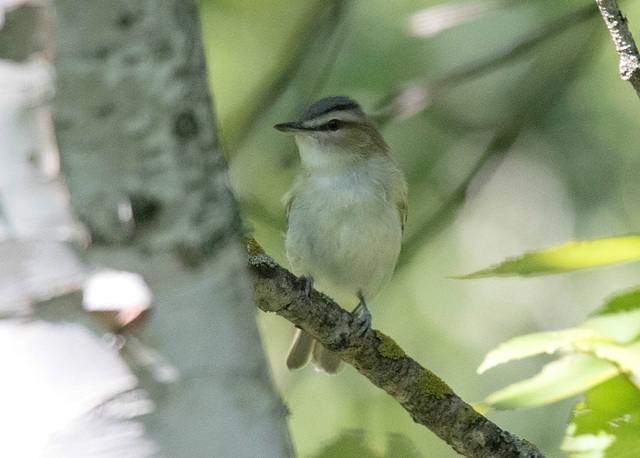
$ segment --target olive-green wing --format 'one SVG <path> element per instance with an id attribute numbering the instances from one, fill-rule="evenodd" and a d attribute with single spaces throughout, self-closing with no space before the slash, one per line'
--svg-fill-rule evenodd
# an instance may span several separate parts
<path id="1" fill-rule="evenodd" d="M 287 229 L 288 227 L 289 219 L 289 215 L 292 208 L 295 197 L 295 195 L 292 188 L 288 193 L 283 196 L 283 200 L 282 201 L 285 206 L 286 211 Z"/>
<path id="2" fill-rule="evenodd" d="M 400 218 L 401 226 L 403 231 L 407 220 L 408 213 L 407 192 L 408 194 L 406 182 L 402 174 L 398 169 L 397 175 L 393 181 L 392 193 L 392 197 L 397 206 Z"/>
<path id="3" fill-rule="evenodd" d="M 406 198 L 405 200 L 399 201 L 396 202 L 396 206 L 397 206 L 400 217 L 401 227 L 402 231 L 404 231 L 405 224 L 407 220 L 408 212 L 408 208 Z"/>

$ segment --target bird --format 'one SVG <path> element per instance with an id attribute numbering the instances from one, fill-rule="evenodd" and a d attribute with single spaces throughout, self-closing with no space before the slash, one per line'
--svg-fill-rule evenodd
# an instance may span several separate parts
<path id="1" fill-rule="evenodd" d="M 362 334 L 371 328 L 371 314 L 367 307 L 391 280 L 400 251 L 402 235 L 407 217 L 407 185 L 404 176 L 389 154 L 389 148 L 376 126 L 357 102 L 347 96 L 331 96 L 317 101 L 303 111 L 297 121 L 281 123 L 274 126 L 277 130 L 294 134 L 301 161 L 300 170 L 293 185 L 283 198 L 287 216 L 287 229 L 285 237 L 286 254 L 292 273 L 307 280 L 307 295 L 312 286 L 326 294 L 345 308 L 358 304 L 352 312 Z M 343 363 L 337 354 L 327 349 L 301 329 L 297 330 L 285 364 L 290 370 L 303 368 L 311 357 L 318 370 L 334 375 Z"/>

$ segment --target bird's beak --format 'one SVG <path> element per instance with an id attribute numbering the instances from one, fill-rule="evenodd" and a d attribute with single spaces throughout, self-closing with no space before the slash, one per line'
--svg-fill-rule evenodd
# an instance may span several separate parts
<path id="1" fill-rule="evenodd" d="M 296 132 L 309 130 L 310 129 L 304 127 L 301 123 L 297 122 L 287 122 L 285 123 L 281 123 L 274 126 L 274 128 L 282 132 Z"/>

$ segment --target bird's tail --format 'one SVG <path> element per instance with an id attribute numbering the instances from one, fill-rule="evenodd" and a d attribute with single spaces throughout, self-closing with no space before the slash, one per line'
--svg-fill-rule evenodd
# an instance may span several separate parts
<path id="1" fill-rule="evenodd" d="M 301 368 L 306 365 L 311 355 L 315 341 L 311 336 L 300 329 L 296 329 L 296 334 L 291 348 L 288 355 L 286 362 L 288 369 L 292 370 Z"/>
<path id="2" fill-rule="evenodd" d="M 313 361 L 317 368 L 329 374 L 336 374 L 342 366 L 343 362 L 337 354 L 327 349 L 318 342 L 316 340 L 313 350 Z"/>
<path id="3" fill-rule="evenodd" d="M 330 374 L 336 373 L 342 367 L 342 360 L 333 352 L 325 348 L 308 334 L 298 328 L 290 351 L 286 361 L 287 367 L 291 370 L 302 368 L 309 360 L 313 353 L 313 361 L 317 368 Z"/>

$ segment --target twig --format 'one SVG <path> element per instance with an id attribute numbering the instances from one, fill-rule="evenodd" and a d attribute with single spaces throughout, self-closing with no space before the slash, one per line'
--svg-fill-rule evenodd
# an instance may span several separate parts
<path id="1" fill-rule="evenodd" d="M 425 110 L 446 89 L 473 79 L 521 57 L 545 41 L 553 38 L 573 26 L 583 22 L 598 14 L 595 5 L 590 4 L 547 25 L 514 46 L 505 49 L 499 54 L 488 59 L 465 65 L 434 81 L 417 81 L 411 84 L 409 88 L 426 94 L 426 103 L 411 113 L 409 117 Z M 454 211 L 465 199 L 466 189 L 488 159 L 499 155 L 501 153 L 485 152 L 456 189 L 430 219 L 419 227 L 405 243 L 401 254 L 400 265 L 405 264 L 417 250 L 407 250 L 407 246 L 436 233 L 438 228 L 448 221 Z M 377 109 L 372 117 L 382 127 L 401 115 L 402 109 L 400 99 L 407 91 L 396 90 L 379 101 L 376 105 Z M 273 217 L 264 218 L 268 213 L 259 202 L 255 202 L 251 207 L 247 207 L 260 221 L 278 229 L 282 227 Z M 288 159 L 294 156 L 293 146 L 288 154 L 283 155 Z M 492 143 L 500 143 L 500 138 L 496 138 Z"/>
<path id="2" fill-rule="evenodd" d="M 231 160 L 245 137 L 257 121 L 273 104 L 287 88 L 294 77 L 299 71 L 312 48 L 317 45 L 319 36 L 331 37 L 339 24 L 344 13 L 347 0 L 318 0 L 311 5 L 290 37 L 274 69 L 266 76 L 253 97 L 249 97 L 245 105 L 230 117 L 229 128 L 224 140 L 228 151 L 228 159 Z"/>
<path id="3" fill-rule="evenodd" d="M 307 296 L 305 292 L 305 279 L 297 277 L 279 265 L 262 250 L 255 240 L 246 240 L 249 268 L 253 282 L 255 303 L 261 310 L 278 314 L 310 334 L 326 347 L 335 352 L 346 362 L 354 367 L 374 384 L 384 390 L 398 401 L 409 413 L 416 422 L 427 427 L 459 453 L 469 457 L 543 457 L 541 453 L 535 446 L 500 428 L 460 399 L 446 383 L 407 355 L 391 338 L 376 330 L 371 330 L 360 337 L 353 329 L 353 316 L 323 294 L 314 290 Z"/>
<path id="4" fill-rule="evenodd" d="M 617 51 L 620 57 L 619 68 L 619 72 L 622 79 L 631 83 L 635 89 L 637 95 L 640 97 L 640 56 L 638 49 L 628 26 L 628 21 L 622 14 L 619 8 L 617 0 L 596 0 L 597 5 L 614 42 Z"/>
<path id="5" fill-rule="evenodd" d="M 468 189 L 476 177 L 489 161 L 494 158 L 502 159 L 513 145 L 521 132 L 522 126 L 517 124 L 512 130 L 497 132 L 485 151 L 465 177 L 436 212 L 421 224 L 409 238 L 404 242 L 398 265 L 402 266 L 418 252 L 420 246 L 424 245 L 426 239 L 439 231 L 449 220 L 456 209 L 465 202 Z"/>
<path id="6" fill-rule="evenodd" d="M 583 67 L 588 61 L 589 54 L 577 49 L 567 59 L 567 64 L 563 67 L 557 67 L 554 72 L 548 71 L 549 63 L 544 64 L 542 59 L 535 65 L 535 69 L 524 76 L 514 92 L 514 99 L 521 100 L 519 108 L 506 126 L 496 132 L 484 152 L 460 183 L 433 215 L 421 223 L 404 242 L 397 269 L 403 266 L 414 256 L 420 252 L 419 247 L 423 245 L 428 238 L 437 233 L 453 216 L 456 209 L 465 202 L 468 190 L 471 184 L 489 161 L 504 158 L 523 130 L 534 120 L 558 99 L 570 82 L 581 73 L 577 70 Z M 556 81 L 552 88 L 544 82 L 550 80 Z"/>
<path id="7" fill-rule="evenodd" d="M 346 3 L 341 3 L 335 15 L 340 19 L 336 21 L 335 30 L 330 33 L 333 43 L 327 45 L 328 50 L 327 55 L 321 67 L 315 76 L 315 80 L 308 90 L 304 92 L 304 101 L 305 106 L 299 106 L 300 111 L 305 108 L 308 104 L 312 103 L 327 83 L 330 75 L 334 67 L 339 54 L 347 41 L 347 36 L 350 30 L 349 25 L 349 21 L 345 19 Z"/>
<path id="8" fill-rule="evenodd" d="M 498 54 L 482 60 L 463 65 L 444 76 L 432 81 L 417 81 L 412 84 L 406 85 L 409 89 L 395 91 L 381 99 L 376 105 L 379 111 L 377 121 L 383 124 L 395 117 L 402 116 L 402 97 L 408 91 L 422 90 L 427 96 L 425 105 L 418 111 L 410 113 L 414 115 L 425 109 L 441 94 L 450 87 L 459 85 L 467 81 L 480 77 L 489 72 L 494 71 L 499 67 L 511 63 L 525 55 L 547 40 L 553 39 L 570 28 L 587 20 L 596 15 L 597 10 L 593 5 L 589 5 L 543 26 L 520 42 L 510 47 L 506 47 Z"/>

